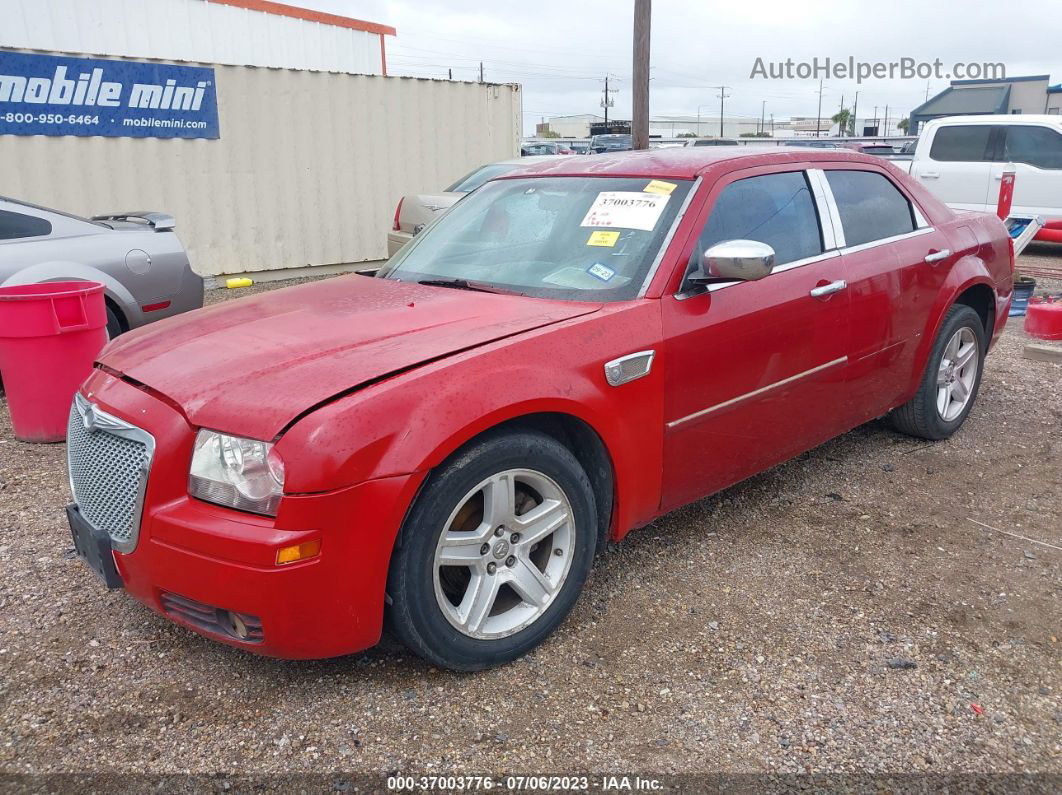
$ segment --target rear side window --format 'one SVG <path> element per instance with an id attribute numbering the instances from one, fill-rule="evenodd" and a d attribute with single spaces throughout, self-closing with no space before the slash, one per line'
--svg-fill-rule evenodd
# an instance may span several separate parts
<path id="1" fill-rule="evenodd" d="M 1046 127 L 1023 125 L 1007 125 L 1005 129 L 1005 161 L 1026 164 L 1045 169 L 1062 169 L 1062 134 Z"/>
<path id="2" fill-rule="evenodd" d="M 4 210 L 0 210 L 0 240 L 8 240 L 44 236 L 49 235 L 53 229 L 49 221 L 36 217 Z"/>
<path id="3" fill-rule="evenodd" d="M 842 224 L 846 246 L 854 246 L 914 231 L 915 227 L 914 216 L 910 202 L 888 178 L 876 172 L 848 170 L 826 170 L 825 174 L 837 204 Z"/>
<path id="4" fill-rule="evenodd" d="M 961 125 L 940 127 L 934 136 L 930 152 L 930 159 L 945 162 L 985 162 L 990 160 L 989 143 L 992 129 L 991 125 Z"/>

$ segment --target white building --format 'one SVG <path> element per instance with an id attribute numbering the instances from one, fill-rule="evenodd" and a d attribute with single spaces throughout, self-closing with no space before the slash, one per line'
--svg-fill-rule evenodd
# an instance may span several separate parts
<path id="1" fill-rule="evenodd" d="M 87 216 L 135 208 L 172 213 L 195 270 L 206 276 L 322 265 L 339 271 L 386 257 L 386 234 L 401 195 L 437 191 L 484 163 L 518 155 L 521 124 L 520 86 L 386 76 L 386 40 L 397 32 L 387 25 L 309 11 L 264 0 L 0 0 L 0 186 L 3 194 Z"/>

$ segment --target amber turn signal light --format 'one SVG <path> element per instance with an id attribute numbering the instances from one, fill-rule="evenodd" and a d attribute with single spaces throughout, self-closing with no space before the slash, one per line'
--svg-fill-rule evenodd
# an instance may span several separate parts
<path id="1" fill-rule="evenodd" d="M 281 548 L 277 551 L 276 565 L 283 565 L 303 560 L 314 557 L 320 554 L 321 544 L 319 539 Z"/>

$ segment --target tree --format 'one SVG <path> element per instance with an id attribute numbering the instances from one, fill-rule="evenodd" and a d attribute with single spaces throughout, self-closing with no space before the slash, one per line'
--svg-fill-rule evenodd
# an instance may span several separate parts
<path id="1" fill-rule="evenodd" d="M 542 138 L 548 139 L 561 138 L 560 134 L 555 131 L 551 129 L 547 129 L 536 136 Z"/>
<path id="2" fill-rule="evenodd" d="M 909 129 L 910 123 L 909 118 L 903 118 L 899 123 L 898 121 L 897 127 L 905 133 L 903 134 L 907 134 Z"/>
<path id="3" fill-rule="evenodd" d="M 697 134 L 692 132 L 680 132 L 674 137 L 681 138 L 698 138 Z"/>
<path id="4" fill-rule="evenodd" d="M 844 135 L 848 128 L 852 119 L 850 110 L 842 107 L 835 115 L 830 118 L 832 122 L 839 125 L 839 135 Z"/>

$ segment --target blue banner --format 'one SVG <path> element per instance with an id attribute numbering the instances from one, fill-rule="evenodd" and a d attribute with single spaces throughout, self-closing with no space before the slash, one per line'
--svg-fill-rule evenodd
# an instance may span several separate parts
<path id="1" fill-rule="evenodd" d="M 218 139 L 220 135 L 214 68 L 121 60 L 91 59 L 0 51 L 0 135 L 90 136 Z"/>

